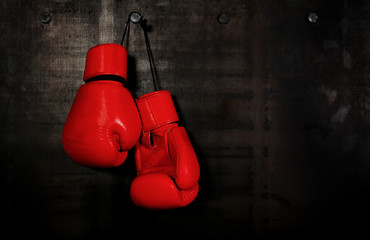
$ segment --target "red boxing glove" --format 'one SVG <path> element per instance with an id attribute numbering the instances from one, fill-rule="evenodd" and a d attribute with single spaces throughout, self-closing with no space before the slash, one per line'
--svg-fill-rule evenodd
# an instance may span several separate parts
<path id="1" fill-rule="evenodd" d="M 141 116 L 142 126 L 142 134 L 140 139 L 136 146 L 135 159 L 138 176 L 134 180 L 131 185 L 130 194 L 133 201 L 136 205 L 146 208 L 155 209 L 168 209 L 182 207 L 191 203 L 197 196 L 199 189 L 198 181 L 200 173 L 198 161 L 192 145 L 184 128 L 178 126 L 178 116 L 169 91 L 157 91 L 145 95 L 139 98 L 136 102 Z"/>
<path id="2" fill-rule="evenodd" d="M 131 94 L 118 79 L 127 78 L 127 51 L 123 46 L 116 44 L 103 44 L 93 47 L 88 51 L 86 61 L 85 71 L 83 80 L 87 81 L 78 91 L 64 126 L 62 137 L 64 150 L 71 159 L 79 164 L 91 167 L 112 167 L 121 165 L 125 160 L 127 156 L 127 151 L 133 147 L 139 139 L 141 131 L 141 123 L 139 114 Z"/>

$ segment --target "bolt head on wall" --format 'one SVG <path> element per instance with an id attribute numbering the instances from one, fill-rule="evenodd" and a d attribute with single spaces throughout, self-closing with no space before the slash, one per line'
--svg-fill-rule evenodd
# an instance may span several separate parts
<path id="1" fill-rule="evenodd" d="M 218 15 L 217 20 L 220 24 L 226 24 L 228 23 L 230 19 L 228 15 L 224 13 L 222 13 Z"/>
<path id="2" fill-rule="evenodd" d="M 318 19 L 318 15 L 316 13 L 312 12 L 310 13 L 308 13 L 307 17 L 307 21 L 310 23 L 316 23 Z"/>
<path id="3" fill-rule="evenodd" d="M 52 18 L 50 14 L 46 12 L 44 12 L 40 14 L 39 18 L 40 22 L 44 24 L 48 24 L 50 23 Z"/>

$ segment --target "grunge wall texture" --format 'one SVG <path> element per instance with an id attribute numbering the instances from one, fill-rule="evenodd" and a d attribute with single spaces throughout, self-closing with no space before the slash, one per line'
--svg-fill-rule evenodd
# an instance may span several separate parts
<path id="1" fill-rule="evenodd" d="M 364 0 L 313 1 L 309 0 L 260 1 L 256 0 L 183 1 L 63 0 L 5 0 L 0 2 L 0 117 L 1 181 L 2 233 L 14 236 L 36 236 L 49 239 L 133 238 L 137 236 L 183 238 L 206 236 L 215 239 L 261 239 L 281 237 L 300 239 L 307 237 L 355 235 L 367 229 L 369 221 L 370 160 L 370 4 Z M 130 11 L 139 11 L 151 27 L 149 35 L 160 86 L 172 93 L 182 124 L 187 130 L 199 158 L 201 169 L 199 196 L 189 207 L 168 211 L 149 211 L 136 207 L 129 198 L 129 186 L 136 174 L 132 152 L 123 165 L 114 169 L 91 169 L 75 164 L 64 153 L 61 140 L 63 125 L 82 79 L 87 49 L 100 43 L 119 42 Z M 139 26 L 131 24 L 129 39 L 129 84 L 132 94 L 136 97 L 153 90 L 143 34 Z M 41 23 L 39 17 L 45 11 L 53 17 L 49 24 Z M 309 23 L 306 17 L 312 11 L 319 17 L 316 23 Z M 220 24 L 217 18 L 222 12 L 230 18 L 228 23 Z"/>

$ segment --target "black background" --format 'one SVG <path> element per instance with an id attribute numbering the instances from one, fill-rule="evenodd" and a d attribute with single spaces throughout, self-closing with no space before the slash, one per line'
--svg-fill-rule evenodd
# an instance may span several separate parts
<path id="1" fill-rule="evenodd" d="M 67 239 L 165 237 L 174 239 L 204 236 L 220 239 L 310 238 L 348 236 L 352 238 L 366 231 L 369 224 L 370 144 L 369 132 L 370 122 L 370 3 L 364 0 L 320 1 L 305 0 L 259 1 L 225 1 L 131 1 L 5 0 L 0 2 L 0 118 L 1 180 L 2 234 L 13 236 L 33 236 L 50 239 Z M 151 27 L 149 34 L 160 87 L 172 93 L 181 121 L 187 130 L 198 156 L 201 168 L 200 192 L 196 200 L 186 208 L 167 211 L 148 211 L 135 206 L 129 198 L 129 187 L 136 174 L 132 151 L 124 164 L 114 169 L 91 169 L 73 163 L 63 151 L 61 136 L 64 123 L 78 88 L 83 84 L 82 79 L 87 49 L 101 43 L 119 42 L 130 11 L 140 11 Z M 134 97 L 153 91 L 143 35 L 138 25 L 131 25 L 128 47 L 129 57 L 129 87 Z M 44 12 L 51 13 L 52 19 L 49 24 L 40 23 L 39 15 Z M 319 16 L 317 23 L 309 23 L 306 17 L 311 11 Z M 223 13 L 229 17 L 228 24 L 220 24 L 216 18 Z"/>

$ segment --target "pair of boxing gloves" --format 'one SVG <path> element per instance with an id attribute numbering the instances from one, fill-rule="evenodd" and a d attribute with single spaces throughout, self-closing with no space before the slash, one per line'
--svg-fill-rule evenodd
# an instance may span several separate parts
<path id="1" fill-rule="evenodd" d="M 90 49 L 87 54 L 84 76 L 85 83 L 79 89 L 65 123 L 62 136 L 64 150 L 71 159 L 77 163 L 86 166 L 96 168 L 106 168 L 120 166 L 126 159 L 128 150 L 135 147 L 135 161 L 137 176 L 131 184 L 130 195 L 133 203 L 143 208 L 156 209 L 171 209 L 185 206 L 191 203 L 197 196 L 199 189 L 198 181 L 200 172 L 197 157 L 185 129 L 177 124 L 179 120 L 170 92 L 162 90 L 146 94 L 134 100 L 131 94 L 124 86 L 122 80 L 127 79 L 127 51 L 123 46 L 116 44 L 101 44 Z"/>

